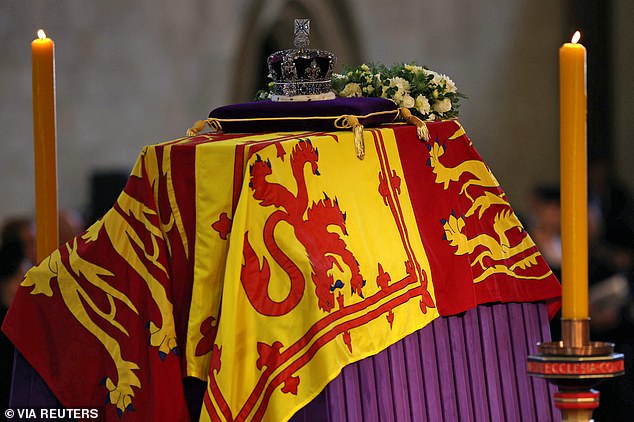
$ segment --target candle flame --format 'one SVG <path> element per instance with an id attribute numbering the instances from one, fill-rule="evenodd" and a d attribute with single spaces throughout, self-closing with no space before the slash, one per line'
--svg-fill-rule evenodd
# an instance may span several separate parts
<path id="1" fill-rule="evenodd" d="M 44 30 L 40 29 L 37 31 L 37 35 L 40 40 L 44 40 L 46 38 L 46 34 L 45 34 Z"/>
<path id="2" fill-rule="evenodd" d="M 571 42 L 575 44 L 578 43 L 581 37 L 580 31 L 576 31 L 573 35 L 571 41 Z"/>

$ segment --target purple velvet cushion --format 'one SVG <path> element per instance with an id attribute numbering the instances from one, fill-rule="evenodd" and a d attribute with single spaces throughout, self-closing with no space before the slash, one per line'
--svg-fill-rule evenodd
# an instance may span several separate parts
<path id="1" fill-rule="evenodd" d="M 398 114 L 397 106 L 391 101 L 381 98 L 374 98 L 361 97 L 357 98 L 338 98 L 331 100 L 296 102 L 274 102 L 269 100 L 236 104 L 216 108 L 210 113 L 209 117 L 217 120 L 224 132 L 236 132 L 245 133 L 291 131 L 329 131 L 343 129 L 342 122 L 345 116 L 355 116 L 362 125 L 369 127 L 395 121 Z"/>

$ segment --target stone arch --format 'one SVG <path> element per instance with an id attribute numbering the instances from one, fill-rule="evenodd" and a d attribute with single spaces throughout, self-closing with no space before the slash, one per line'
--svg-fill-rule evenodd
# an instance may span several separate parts
<path id="1" fill-rule="evenodd" d="M 359 64 L 362 57 L 357 29 L 347 2 L 339 0 L 326 0 L 317 2 L 309 0 L 252 0 L 247 7 L 244 22 L 237 46 L 233 68 L 238 70 L 231 76 L 229 100 L 234 103 L 252 100 L 257 90 L 263 88 L 267 80 L 266 58 L 275 51 L 293 47 L 293 26 L 295 18 L 307 18 L 311 20 L 311 47 L 334 52 L 338 59 L 337 70 L 344 63 L 353 65 Z"/>

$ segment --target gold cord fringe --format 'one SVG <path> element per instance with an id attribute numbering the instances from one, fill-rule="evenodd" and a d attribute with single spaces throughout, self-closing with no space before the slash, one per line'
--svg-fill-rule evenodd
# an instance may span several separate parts
<path id="1" fill-rule="evenodd" d="M 353 131 L 354 143 L 356 156 L 362 161 L 365 157 L 364 127 L 359 121 L 359 117 L 352 115 L 343 115 L 336 118 L 334 122 L 335 129 L 352 129 Z M 187 136 L 194 136 L 198 134 L 208 125 L 212 130 L 215 133 L 222 131 L 221 119 L 209 118 L 208 119 L 196 121 L 193 126 L 188 129 L 186 133 Z M 238 119 L 224 119 L 227 121 L 240 120 Z M 423 122 L 425 130 L 427 129 Z M 413 115 L 412 118 L 417 119 Z"/>
<path id="2" fill-rule="evenodd" d="M 429 131 L 425 123 L 419 118 L 413 115 L 409 109 L 405 107 L 399 108 L 399 113 L 400 117 L 408 123 L 416 126 L 417 130 L 417 134 L 418 138 L 425 141 L 429 141 L 430 137 Z"/>

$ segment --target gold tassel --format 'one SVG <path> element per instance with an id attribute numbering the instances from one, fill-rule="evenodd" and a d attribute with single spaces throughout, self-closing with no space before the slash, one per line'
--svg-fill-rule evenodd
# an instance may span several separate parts
<path id="1" fill-rule="evenodd" d="M 355 126 L 354 125 L 353 130 L 355 147 L 355 151 L 357 156 L 360 160 L 364 160 L 365 156 L 364 131 L 363 133 L 364 127 L 360 124 L 359 124 Z"/>
<path id="2" fill-rule="evenodd" d="M 407 123 L 412 124 L 416 126 L 417 136 L 420 140 L 428 141 L 430 138 L 430 134 L 425 122 L 424 122 L 419 118 L 413 115 L 409 109 L 405 107 L 401 107 L 399 110 L 399 114 Z"/>
<path id="3" fill-rule="evenodd" d="M 210 118 L 209 119 L 196 121 L 192 127 L 187 130 L 186 135 L 190 137 L 199 134 L 204 128 L 207 123 L 214 133 L 221 132 L 222 128 L 220 124 L 217 120 L 218 119 Z"/>
<path id="4" fill-rule="evenodd" d="M 355 148 L 356 155 L 358 159 L 363 160 L 365 157 L 364 128 L 356 116 L 349 115 L 347 118 L 347 122 L 353 131 L 354 144 Z"/>
<path id="5" fill-rule="evenodd" d="M 193 126 L 188 129 L 185 136 L 190 136 L 188 137 L 194 136 L 201 132 L 204 128 L 206 124 L 206 120 L 199 120 L 195 122 Z"/>
<path id="6" fill-rule="evenodd" d="M 343 129 L 352 128 L 356 155 L 362 161 L 365 157 L 365 147 L 363 134 L 364 128 L 356 116 L 352 115 L 343 115 L 334 120 L 334 124 L 335 128 L 339 129 Z"/>

